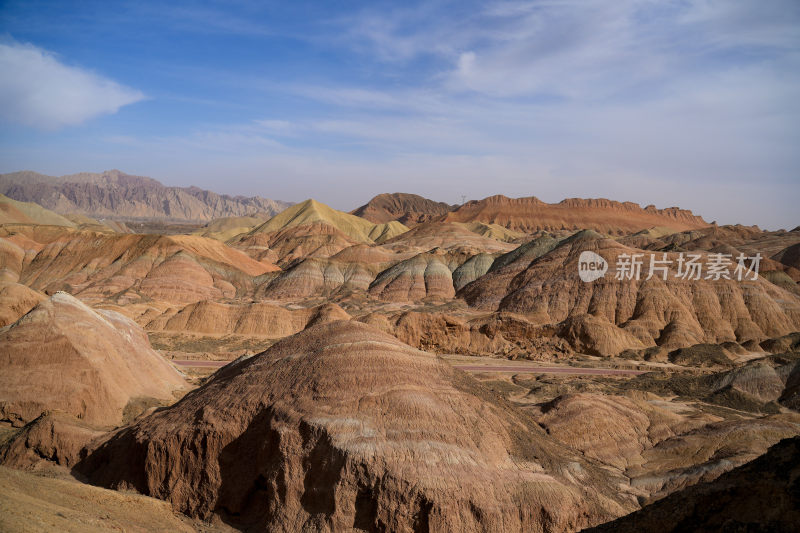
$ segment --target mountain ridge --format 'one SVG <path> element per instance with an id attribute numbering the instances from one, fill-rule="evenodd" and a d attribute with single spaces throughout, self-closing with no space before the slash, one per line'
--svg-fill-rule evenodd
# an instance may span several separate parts
<path id="1" fill-rule="evenodd" d="M 443 202 L 437 202 L 416 194 L 395 192 L 397 193 L 382 193 L 372 198 L 369 202 L 350 212 L 354 215 L 359 216 L 377 224 L 386 223 L 393 221 L 397 221 L 409 227 L 432 220 L 449 212 L 458 206 L 451 206 Z"/>
<path id="2" fill-rule="evenodd" d="M 45 208 L 61 214 L 69 213 L 122 220 L 151 219 L 160 219 L 178 222 L 207 222 L 215 218 L 250 215 L 257 212 L 264 212 L 274 215 L 288 207 L 291 203 L 254 196 L 250 197 L 221 194 L 194 186 L 186 187 L 167 186 L 152 178 L 127 174 L 118 170 L 109 170 L 101 173 L 90 173 L 86 172 L 56 177 L 29 171 L 14 172 L 0 175 L 0 193 L 14 200 L 26 202 L 34 202 Z"/>
<path id="3" fill-rule="evenodd" d="M 408 229 L 399 222 L 394 221 L 376 224 L 358 216 L 336 210 L 325 204 L 313 199 L 309 199 L 294 205 L 251 230 L 249 234 L 267 233 L 318 222 L 322 222 L 335 227 L 357 242 L 366 243 L 382 242 L 402 233 Z"/>
<path id="4" fill-rule="evenodd" d="M 594 199 L 568 198 L 557 203 L 549 204 L 535 197 L 511 198 L 501 195 L 495 195 L 479 200 L 472 200 L 443 215 L 437 220 L 449 222 L 480 222 L 499 225 L 513 231 L 529 232 L 568 229 L 591 229 L 602 233 L 619 234 L 643 230 L 656 226 L 666 226 L 675 231 L 704 228 L 712 225 L 690 211 L 676 207 L 659 209 L 652 205 L 643 207 L 633 202 L 622 202 L 601 198 Z"/>

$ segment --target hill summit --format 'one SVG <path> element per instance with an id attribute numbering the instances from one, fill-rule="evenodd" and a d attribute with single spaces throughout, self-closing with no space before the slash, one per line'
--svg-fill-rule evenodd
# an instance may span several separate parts
<path id="1" fill-rule="evenodd" d="M 612 487 L 622 479 L 604 475 L 596 465 L 558 443 L 523 413 L 516 412 L 474 380 L 431 354 L 418 351 L 369 326 L 348 320 L 314 326 L 278 343 L 259 355 L 231 364 L 182 401 L 114 434 L 90 453 L 77 469 L 100 486 L 124 487 L 169 501 L 174 509 L 202 519 L 221 511 L 254 529 L 274 531 L 555 531 L 576 530 L 635 507 L 629 495 L 614 495 Z"/>
<path id="2" fill-rule="evenodd" d="M 409 227 L 432 220 L 447 213 L 456 207 L 442 202 L 437 202 L 415 194 L 401 193 L 386 193 L 375 196 L 368 203 L 350 212 L 374 223 L 385 223 L 395 220 Z"/>
<path id="3" fill-rule="evenodd" d="M 375 224 L 361 217 L 336 210 L 313 199 L 309 199 L 287 209 L 254 229 L 251 233 L 270 233 L 293 227 L 303 226 L 319 222 L 332 226 L 357 242 L 366 243 L 382 242 L 402 233 L 409 229 L 402 224 L 395 221 L 379 224 Z"/>

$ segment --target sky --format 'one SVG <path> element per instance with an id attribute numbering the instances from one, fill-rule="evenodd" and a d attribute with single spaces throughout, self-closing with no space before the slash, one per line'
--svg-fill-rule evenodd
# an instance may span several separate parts
<path id="1" fill-rule="evenodd" d="M 690 209 L 710 221 L 792 229 L 800 224 L 800 4 L 797 0 L 596 0 L 368 2 L 352 1 L 96 2 L 0 1 L 0 172 L 31 170 L 52 175 L 112 169 L 153 177 L 168 185 L 195 185 L 218 192 L 299 201 L 310 197 L 347 211 L 383 192 L 410 192 L 453 204 L 497 194 L 556 202 L 568 197 L 603 198 Z"/>

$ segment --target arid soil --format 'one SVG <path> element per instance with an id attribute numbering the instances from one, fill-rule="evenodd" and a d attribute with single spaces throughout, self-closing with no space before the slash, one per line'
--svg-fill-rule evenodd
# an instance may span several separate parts
<path id="1" fill-rule="evenodd" d="M 718 226 L 679 208 L 659 209 L 600 199 L 571 199 L 555 204 L 496 196 L 454 207 L 403 193 L 381 195 L 349 214 L 310 199 L 273 215 L 269 202 L 186 189 L 167 191 L 158 183 L 114 172 L 55 179 L 34 176 L 18 195 L 59 191 L 45 207 L 0 197 L 0 476 L 3 493 L 0 528 L 11 531 L 69 530 L 472 531 L 576 531 L 620 519 L 607 527 L 679 530 L 695 527 L 784 527 L 786 520 L 743 502 L 744 485 L 754 483 L 753 502 L 771 499 L 791 517 L 792 471 L 792 439 L 800 435 L 800 230 L 763 231 L 756 227 Z M 113 182 L 132 218 L 152 216 L 151 193 L 186 202 L 179 219 L 113 222 L 69 200 L 75 189 L 94 194 Z M 680 269 L 689 253 L 705 266 L 721 256 L 729 261 L 729 276 L 682 276 Z M 583 254 L 592 252 L 608 264 L 605 275 L 587 283 L 578 276 Z M 745 268 L 743 280 L 732 274 L 738 257 L 760 256 L 758 276 Z M 625 276 L 624 262 L 641 256 L 641 275 Z M 651 254 L 669 266 L 648 277 Z M 0 182 L 8 189 L 23 178 L 5 175 Z"/>

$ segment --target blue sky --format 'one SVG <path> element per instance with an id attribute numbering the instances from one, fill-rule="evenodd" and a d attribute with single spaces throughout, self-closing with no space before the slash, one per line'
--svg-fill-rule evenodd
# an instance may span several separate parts
<path id="1" fill-rule="evenodd" d="M 312 197 L 341 209 L 352 209 L 379 192 L 412 192 L 452 203 L 491 195 L 536 196 L 550 202 L 569 197 L 601 197 L 693 209 L 710 221 L 792 228 L 800 224 L 800 4 L 795 0 L 556 0 L 492 2 L 260 2 L 245 0 L 222 2 L 39 2 L 0 1 L 0 172 L 28 169 L 55 175 L 117 168 L 174 185 L 196 185 L 222 192 L 297 201 Z"/>

